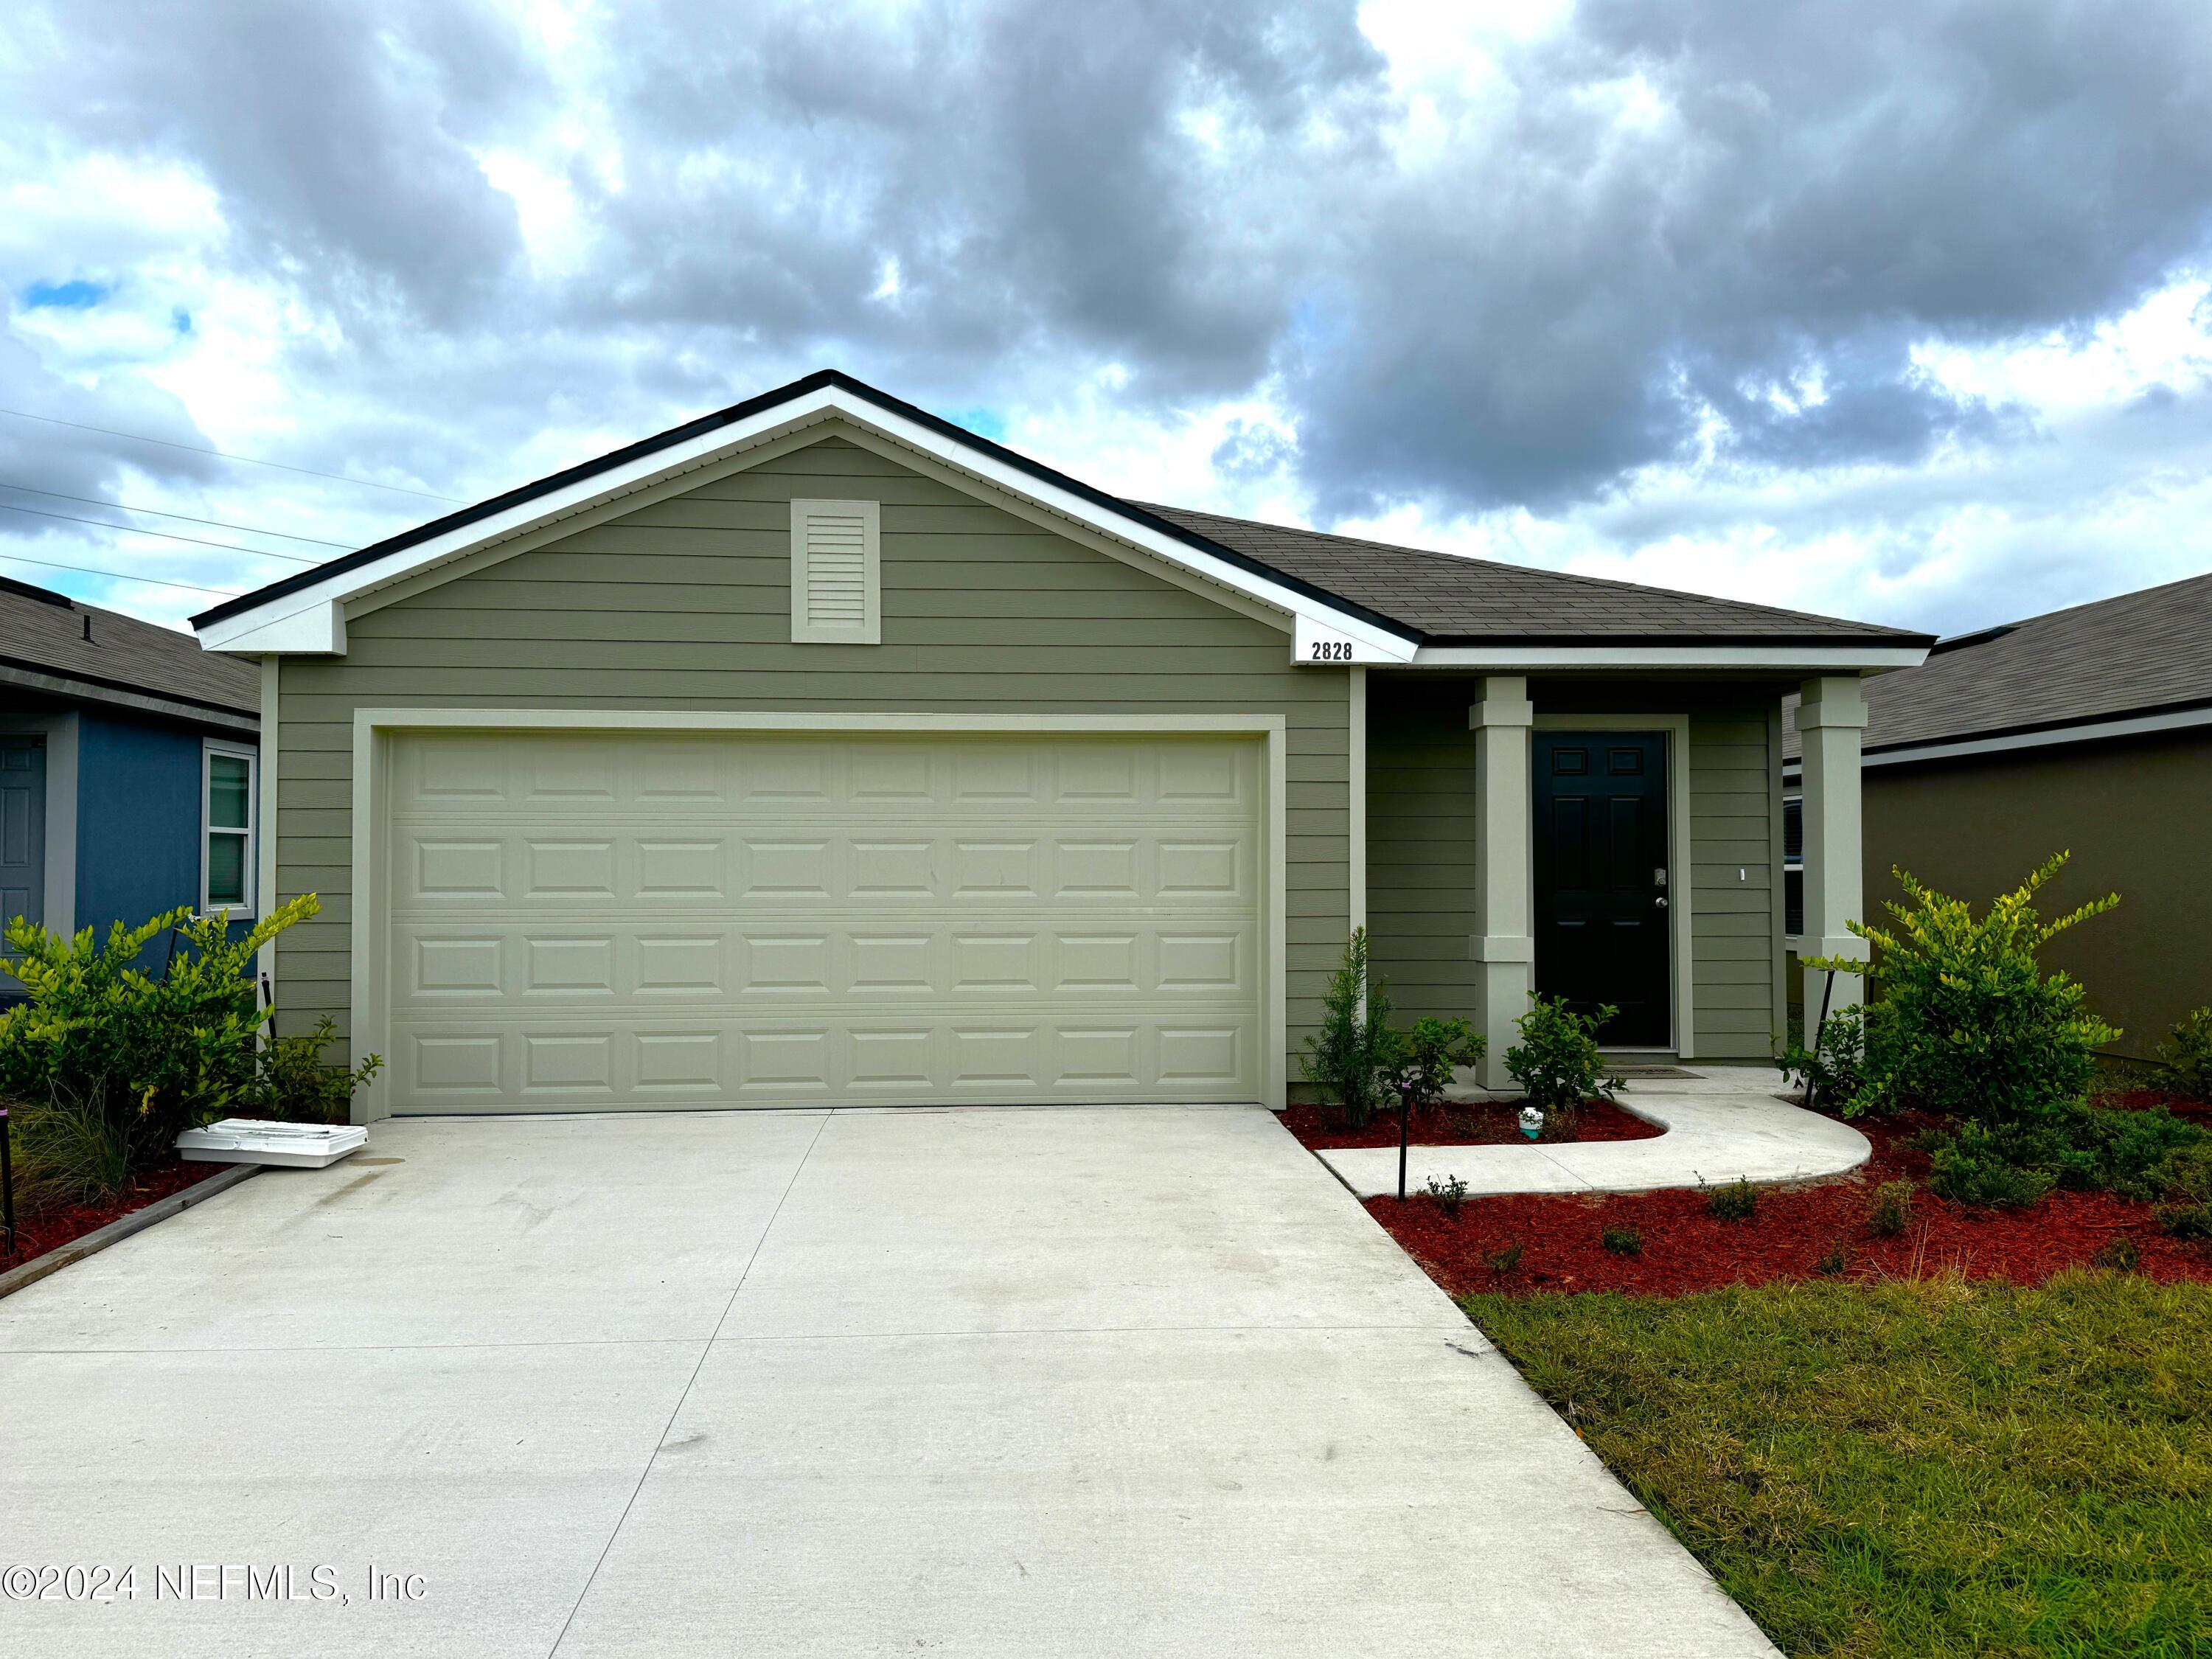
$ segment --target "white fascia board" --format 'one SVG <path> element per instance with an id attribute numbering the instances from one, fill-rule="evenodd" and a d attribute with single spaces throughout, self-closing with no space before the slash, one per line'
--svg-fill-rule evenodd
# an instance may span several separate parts
<path id="1" fill-rule="evenodd" d="M 1718 668 L 1820 672 L 1875 672 L 1918 666 L 1928 654 L 1923 647 L 1747 645 L 1423 647 L 1403 665 L 1411 668 L 1469 668 L 1520 672 L 1555 670 L 1641 670 Z"/>
<path id="2" fill-rule="evenodd" d="M 842 418 L 992 485 L 1297 618 L 1300 638 L 1349 641 L 1352 655 L 1329 657 L 1331 662 L 1404 663 L 1414 656 L 1416 641 L 1278 583 L 1069 491 L 837 387 L 827 386 L 608 472 L 596 474 L 309 586 L 199 629 L 205 647 L 245 653 L 343 653 L 343 606 L 371 592 L 564 518 L 571 517 L 826 418 Z"/>

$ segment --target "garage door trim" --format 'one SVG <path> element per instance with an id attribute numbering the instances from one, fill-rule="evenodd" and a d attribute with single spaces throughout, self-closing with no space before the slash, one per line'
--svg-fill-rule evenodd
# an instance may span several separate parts
<path id="1" fill-rule="evenodd" d="M 1286 720 L 1279 714 L 969 714 L 612 710 L 446 708 L 357 708 L 354 720 L 351 860 L 350 990 L 351 1054 L 356 1066 L 370 1054 L 391 1054 L 382 957 L 388 931 L 379 876 L 385 865 L 391 738 L 406 732 L 515 731 L 592 732 L 897 734 L 1049 736 L 1054 734 L 1241 736 L 1261 740 L 1264 783 L 1261 832 L 1267 867 L 1262 885 L 1261 1007 L 1262 1103 L 1279 1109 L 1286 1101 L 1287 958 Z M 354 1097 L 354 1120 L 370 1122 L 391 1115 L 391 1097 L 381 1081 Z"/>

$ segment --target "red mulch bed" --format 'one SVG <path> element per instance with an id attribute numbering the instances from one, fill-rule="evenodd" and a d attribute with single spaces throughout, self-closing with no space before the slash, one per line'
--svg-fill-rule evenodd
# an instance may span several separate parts
<path id="1" fill-rule="evenodd" d="M 73 1206 L 50 1212 L 34 1219 L 17 1215 L 17 1249 L 13 1255 L 0 1255 L 0 1272 L 13 1268 L 222 1171 L 227 1164 L 176 1161 L 147 1170 L 124 1194 L 105 1203 Z"/>
<path id="2" fill-rule="evenodd" d="M 1410 1115 L 1409 1144 L 1422 1146 L 1525 1143 L 1517 1122 L 1518 1107 L 1494 1102 L 1426 1107 Z M 1279 1115 L 1284 1126 L 1310 1151 L 1398 1146 L 1400 1122 L 1395 1110 L 1378 1115 L 1360 1129 L 1346 1128 L 1341 1120 L 1340 1109 L 1332 1106 L 1291 1105 Z M 1594 1100 L 1578 1110 L 1572 1134 L 1559 1133 L 1547 1123 L 1545 1142 L 1616 1141 L 1653 1138 L 1663 1130 L 1605 1100 Z"/>
<path id="3" fill-rule="evenodd" d="M 2102 1246 L 2124 1237 L 2140 1252 L 2138 1271 L 2154 1279 L 2212 1281 L 2212 1247 L 2160 1235 L 2149 1206 L 2100 1193 L 2059 1192 L 2019 1211 L 1985 1210 L 1954 1204 L 1917 1187 L 1911 1223 L 1900 1237 L 1876 1238 L 1864 1220 L 1874 1188 L 1887 1180 L 1925 1178 L 1929 1159 L 1909 1144 L 1928 1122 L 1899 1118 L 1855 1121 L 1875 1146 L 1869 1164 L 1836 1181 L 1761 1190 L 1755 1218 L 1732 1223 L 1712 1217 L 1700 1191 L 1577 1197 L 1522 1195 L 1469 1199 L 1453 1217 L 1429 1197 L 1369 1199 L 1365 1206 L 1435 1280 L 1453 1293 L 1614 1291 L 1667 1297 L 1740 1284 L 1814 1277 L 1839 1243 L 1844 1246 L 1843 1278 L 1915 1277 L 1954 1268 L 1968 1276 L 2036 1284 L 2064 1269 L 2089 1266 Z M 2203 1121 L 2212 1109 L 2141 1091 L 2145 1097 L 2104 1097 L 2104 1105 L 2163 1105 Z M 1604 1231 L 1630 1226 L 1642 1234 L 1640 1255 L 1615 1255 L 1602 1247 Z M 1518 1244 L 1519 1261 L 1501 1271 L 1492 1261 Z"/>

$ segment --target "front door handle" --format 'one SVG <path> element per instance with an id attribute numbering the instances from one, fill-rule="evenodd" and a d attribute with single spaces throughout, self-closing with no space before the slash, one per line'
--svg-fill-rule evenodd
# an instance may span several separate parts
<path id="1" fill-rule="evenodd" d="M 1663 895 L 1657 896 L 1655 900 L 1655 903 L 1657 908 L 1668 908 L 1668 901 Z"/>

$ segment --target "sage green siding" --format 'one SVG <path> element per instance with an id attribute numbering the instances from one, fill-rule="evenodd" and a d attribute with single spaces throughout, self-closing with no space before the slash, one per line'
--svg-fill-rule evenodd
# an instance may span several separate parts
<path id="1" fill-rule="evenodd" d="M 1765 1056 L 1782 1023 L 1774 1006 L 1780 940 L 1776 872 L 1777 767 L 1768 711 L 1778 706 L 1779 687 L 1592 681 L 1533 681 L 1529 694 L 1539 713 L 1681 713 L 1689 718 L 1692 845 L 1687 860 L 1692 908 L 1692 1030 L 1701 1058 Z M 1470 678 L 1370 675 L 1368 913 L 1373 958 L 1405 1017 L 1473 1015 L 1478 979 L 1467 940 L 1477 930 L 1473 826 L 1476 803 L 1474 742 L 1466 718 L 1480 682 Z"/>
<path id="2" fill-rule="evenodd" d="M 322 915 L 281 937 L 277 951 L 280 1030 L 300 1031 L 326 1014 L 348 1035 L 352 720 L 356 707 L 434 706 L 613 709 L 1073 714 L 1263 713 L 1286 717 L 1288 1036 L 1297 1053 L 1348 927 L 1348 673 L 1291 667 L 1288 635 L 1050 532 L 845 439 L 831 436 L 349 620 L 344 658 L 283 659 L 278 696 L 276 856 L 279 895 L 320 894 Z M 795 495 L 881 502 L 882 645 L 794 644 L 790 640 L 789 501 Z"/>

